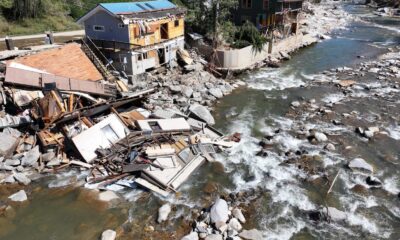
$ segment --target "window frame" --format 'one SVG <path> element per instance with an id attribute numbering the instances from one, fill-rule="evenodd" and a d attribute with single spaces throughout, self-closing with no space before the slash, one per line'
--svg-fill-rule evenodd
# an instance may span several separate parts
<path id="1" fill-rule="evenodd" d="M 100 32 L 105 32 L 105 26 L 101 25 L 93 25 L 93 31 Z M 96 29 L 96 28 L 100 28 L 101 29 Z"/>
<path id="2" fill-rule="evenodd" d="M 269 0 L 263 0 L 263 8 L 264 10 L 268 10 L 269 8 Z"/>
<path id="3" fill-rule="evenodd" d="M 242 0 L 242 8 L 247 9 L 251 9 L 252 7 L 252 0 Z"/>

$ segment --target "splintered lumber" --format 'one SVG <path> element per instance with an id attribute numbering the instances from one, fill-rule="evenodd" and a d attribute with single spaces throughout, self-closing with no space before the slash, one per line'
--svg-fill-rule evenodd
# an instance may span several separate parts
<path id="1" fill-rule="evenodd" d="M 51 94 L 59 107 L 61 110 L 61 112 L 66 112 L 65 107 L 64 109 L 64 104 L 60 101 L 55 91 L 54 92 L 52 89 Z"/>
<path id="2" fill-rule="evenodd" d="M 70 94 L 69 99 L 69 111 L 73 111 L 74 109 L 74 94 Z"/>
<path id="3" fill-rule="evenodd" d="M 141 186 L 157 193 L 164 197 L 166 197 L 170 194 L 167 191 L 163 190 L 160 188 L 143 179 L 144 178 L 138 178 L 134 180 L 136 181 L 135 182 Z"/>
<path id="4" fill-rule="evenodd" d="M 138 172 L 142 171 L 146 169 L 151 165 L 149 164 L 130 164 L 128 165 L 124 165 L 122 168 L 122 172 L 125 173 L 131 173 Z"/>
<path id="5" fill-rule="evenodd" d="M 69 164 L 74 165 L 80 166 L 86 168 L 90 169 L 94 167 L 90 164 L 79 161 L 73 160 L 72 159 L 69 163 Z"/>
<path id="6" fill-rule="evenodd" d="M 327 193 L 327 195 L 331 192 L 334 185 L 339 175 L 340 171 L 340 168 L 336 175 Z"/>

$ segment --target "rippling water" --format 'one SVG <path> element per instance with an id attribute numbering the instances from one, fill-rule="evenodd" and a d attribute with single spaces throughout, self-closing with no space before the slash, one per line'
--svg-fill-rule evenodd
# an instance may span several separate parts
<path id="1" fill-rule="evenodd" d="M 130 203 L 116 209 L 106 210 L 87 200 L 87 195 L 79 190 L 71 190 L 58 195 L 55 190 L 31 192 L 32 201 L 29 205 L 17 210 L 17 217 L 0 230 L 0 239 L 93 239 L 108 227 L 112 228 L 128 219 L 136 226 L 125 239 L 140 239 L 143 227 L 154 222 L 156 213 L 162 202 L 169 201 L 175 205 L 168 224 L 156 225 L 156 230 L 163 232 L 173 232 L 188 224 L 190 210 L 211 202 L 221 191 L 235 192 L 261 187 L 266 194 L 257 201 L 256 210 L 250 217 L 246 227 L 255 227 L 263 231 L 267 239 L 367 239 L 400 239 L 400 214 L 399 201 L 395 195 L 400 192 L 400 181 L 398 168 L 400 152 L 400 123 L 386 118 L 384 129 L 389 133 L 390 139 L 369 143 L 355 135 L 351 127 L 337 126 L 321 121 L 304 121 L 307 117 L 292 118 L 286 117 L 291 101 L 305 99 L 314 99 L 320 104 L 346 102 L 335 107 L 338 112 L 360 111 L 360 121 L 373 121 L 383 108 L 362 89 L 353 93 L 352 100 L 346 100 L 344 95 L 328 85 L 308 85 L 314 82 L 327 81 L 327 76 L 322 71 L 344 66 L 351 66 L 360 62 L 375 58 L 389 47 L 400 45 L 400 20 L 374 17 L 367 9 L 359 6 L 347 6 L 348 11 L 359 17 L 360 21 L 351 22 L 346 29 L 335 32 L 332 38 L 299 51 L 279 69 L 264 68 L 240 77 L 249 84 L 221 100 L 215 107 L 215 114 L 219 129 L 227 133 L 240 132 L 244 135 L 241 141 L 230 153 L 216 157 L 222 165 L 209 163 L 197 171 L 191 179 L 180 189 L 181 195 L 164 199 L 138 190 L 121 192 Z M 288 158 L 282 153 L 306 149 L 308 154 L 317 156 L 330 175 L 335 175 L 338 169 L 343 167 L 347 160 L 356 157 L 362 157 L 370 161 L 377 170 L 376 175 L 383 181 L 384 191 L 379 190 L 365 196 L 355 194 L 350 189 L 357 184 L 365 185 L 365 176 L 353 174 L 346 170 L 342 171 L 332 193 L 327 198 L 326 193 L 328 186 L 307 182 L 308 175 L 294 166 L 281 163 Z M 353 146 L 353 150 L 349 153 L 344 148 L 334 152 L 323 152 L 320 145 L 312 145 L 305 139 L 297 138 L 291 129 L 301 125 L 308 129 L 316 128 L 335 137 L 334 141 Z M 310 221 L 304 212 L 317 209 L 325 204 L 347 212 L 347 221 L 340 223 L 315 223 Z M 274 138 L 276 148 L 268 150 L 268 157 L 259 157 L 255 154 L 260 150 L 258 143 L 261 137 L 272 133 L 280 129 Z M 45 182 L 50 187 L 61 187 L 69 184 L 68 176 Z M 206 194 L 204 189 L 210 183 L 216 184 L 218 191 L 214 194 Z M 372 87 L 382 84 L 372 80 L 368 84 Z M 374 94 L 386 94 L 380 87 Z M 384 156 L 393 156 L 389 163 Z M 388 86 L 387 92 L 395 91 Z M 2 234 L 5 227 L 9 230 Z"/>

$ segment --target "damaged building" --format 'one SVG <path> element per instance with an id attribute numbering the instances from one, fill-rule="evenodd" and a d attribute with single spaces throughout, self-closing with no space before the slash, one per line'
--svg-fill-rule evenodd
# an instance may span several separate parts
<path id="1" fill-rule="evenodd" d="M 109 63 L 114 65 L 117 70 L 125 72 L 129 76 L 136 75 L 169 63 L 176 58 L 178 49 L 184 49 L 184 24 L 185 10 L 166 0 L 158 0 L 154 1 L 115 3 L 106 3 L 100 4 L 78 20 L 78 23 L 84 26 L 86 33 L 86 42 L 96 46 L 109 61 Z"/>
<path id="2" fill-rule="evenodd" d="M 284 36 L 297 33 L 298 27 L 298 17 L 303 5 L 303 0 L 239 0 L 238 7 L 235 11 L 234 17 L 236 25 L 240 25 L 247 21 L 253 23 L 258 29 L 266 31 L 274 29 L 278 29 Z"/>

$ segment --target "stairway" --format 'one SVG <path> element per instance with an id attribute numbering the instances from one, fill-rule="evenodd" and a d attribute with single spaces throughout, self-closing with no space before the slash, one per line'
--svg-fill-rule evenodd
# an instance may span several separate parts
<path id="1" fill-rule="evenodd" d="M 110 68 L 115 71 L 116 71 L 114 67 L 110 64 L 108 69 L 106 66 L 100 59 L 99 57 L 101 57 L 105 62 L 109 61 L 106 58 L 95 45 L 90 39 L 87 38 L 82 40 L 82 46 L 81 44 L 82 49 L 84 52 L 93 63 L 102 75 L 104 79 L 110 82 L 114 82 L 118 79 L 109 71 L 109 67 Z"/>

